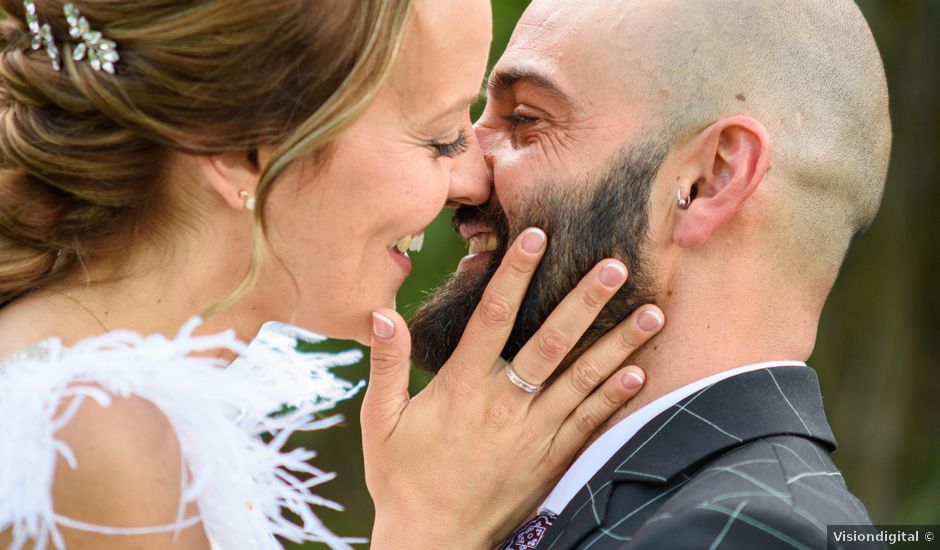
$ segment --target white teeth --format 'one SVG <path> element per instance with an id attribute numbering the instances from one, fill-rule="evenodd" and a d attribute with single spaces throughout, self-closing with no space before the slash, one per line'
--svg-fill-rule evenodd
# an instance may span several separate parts
<path id="1" fill-rule="evenodd" d="M 424 240 L 424 234 L 423 232 L 417 236 L 407 236 L 400 239 L 389 244 L 389 248 L 396 248 L 400 253 L 404 254 L 408 251 L 420 252 L 423 246 Z"/>
<path id="2" fill-rule="evenodd" d="M 480 253 L 486 251 L 486 242 L 482 239 L 478 237 L 472 237 L 469 242 L 469 254 L 471 255 Z"/>
<path id="3" fill-rule="evenodd" d="M 396 247 L 398 251 L 402 253 L 406 252 L 409 248 L 413 239 L 411 236 L 407 236 L 397 241 Z"/>
<path id="4" fill-rule="evenodd" d="M 423 232 L 412 239 L 409 250 L 419 252 L 423 249 L 424 239 L 425 236 Z"/>
<path id="5" fill-rule="evenodd" d="M 471 255 L 486 252 L 491 252 L 496 250 L 498 246 L 498 239 L 493 235 L 488 236 L 482 235 L 484 236 L 476 236 L 471 238 L 469 242 L 469 254 Z"/>
<path id="6" fill-rule="evenodd" d="M 486 251 L 494 251 L 497 249 L 498 243 L 497 238 L 494 236 L 490 236 L 487 242 Z"/>

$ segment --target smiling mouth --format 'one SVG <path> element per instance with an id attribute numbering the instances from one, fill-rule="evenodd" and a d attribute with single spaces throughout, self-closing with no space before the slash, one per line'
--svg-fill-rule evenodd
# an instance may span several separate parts
<path id="1" fill-rule="evenodd" d="M 476 223 L 461 224 L 458 228 L 458 232 L 468 245 L 468 256 L 496 251 L 498 247 L 498 241 L 495 230 L 487 224 Z"/>
<path id="2" fill-rule="evenodd" d="M 423 231 L 417 234 L 407 236 L 392 242 L 388 245 L 388 249 L 398 253 L 407 257 L 409 251 L 414 252 L 420 252 L 423 247 L 425 235 Z"/>

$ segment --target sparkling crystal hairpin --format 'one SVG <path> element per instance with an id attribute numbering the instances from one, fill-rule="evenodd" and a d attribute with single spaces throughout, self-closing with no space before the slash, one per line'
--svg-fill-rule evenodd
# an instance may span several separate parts
<path id="1" fill-rule="evenodd" d="M 93 69 L 97 71 L 103 71 L 115 75 L 115 63 L 120 60 L 116 43 L 109 39 L 105 38 L 101 32 L 93 30 L 88 21 L 74 4 L 68 3 L 63 6 L 64 15 L 69 26 L 69 34 L 74 39 L 80 40 L 72 50 L 72 57 L 74 61 L 81 61 L 87 57 Z M 51 33 L 51 27 L 47 24 L 39 25 L 37 13 L 33 0 L 24 0 L 27 23 L 33 35 L 32 49 L 37 50 L 44 44 L 50 57 L 55 70 L 60 70 L 60 61 L 59 52 Z"/>
<path id="2" fill-rule="evenodd" d="M 87 56 L 94 70 L 99 71 L 103 70 L 113 75 L 115 71 L 114 64 L 120 59 L 115 42 L 104 37 L 100 31 L 93 31 L 87 19 L 81 15 L 77 7 L 73 3 L 68 3 L 63 7 L 69 27 L 70 37 L 83 40 L 73 50 L 73 60 L 80 61 Z"/>
<path id="3" fill-rule="evenodd" d="M 60 70 L 60 60 L 59 51 L 53 39 L 50 26 L 48 23 L 40 25 L 37 14 L 36 6 L 32 0 L 24 0 L 24 8 L 26 21 L 29 29 L 33 37 L 31 46 L 33 50 L 38 50 L 44 46 L 51 60 L 52 66 L 56 71 Z"/>

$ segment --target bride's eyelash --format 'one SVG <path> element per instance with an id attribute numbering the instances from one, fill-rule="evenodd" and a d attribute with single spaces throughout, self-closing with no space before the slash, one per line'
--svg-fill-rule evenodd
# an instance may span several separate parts
<path id="1" fill-rule="evenodd" d="M 430 143 L 431 147 L 436 151 L 439 156 L 450 158 L 454 158 L 466 152 L 470 146 L 467 137 L 467 133 L 465 130 L 461 130 L 456 140 L 452 142 L 446 143 L 440 142 L 435 140 Z"/>

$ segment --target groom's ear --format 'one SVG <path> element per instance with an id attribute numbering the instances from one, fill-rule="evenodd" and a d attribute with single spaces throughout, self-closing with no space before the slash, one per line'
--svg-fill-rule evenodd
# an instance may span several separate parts
<path id="1" fill-rule="evenodd" d="M 198 164 L 206 181 L 221 197 L 231 207 L 243 211 L 246 207 L 242 192 L 246 192 L 253 196 L 258 185 L 262 170 L 262 166 L 257 148 L 241 149 L 213 155 L 206 155 L 198 157 Z"/>
<path id="2" fill-rule="evenodd" d="M 734 116 L 721 119 L 709 126 L 691 141 L 690 173 L 695 175 L 692 184 L 686 183 L 679 191 L 682 197 L 691 197 L 691 203 L 688 208 L 679 210 L 673 233 L 674 242 L 683 247 L 693 247 L 702 245 L 716 229 L 732 220 L 763 180 L 769 168 L 771 149 L 770 137 L 763 125 L 755 119 L 745 116 Z"/>

